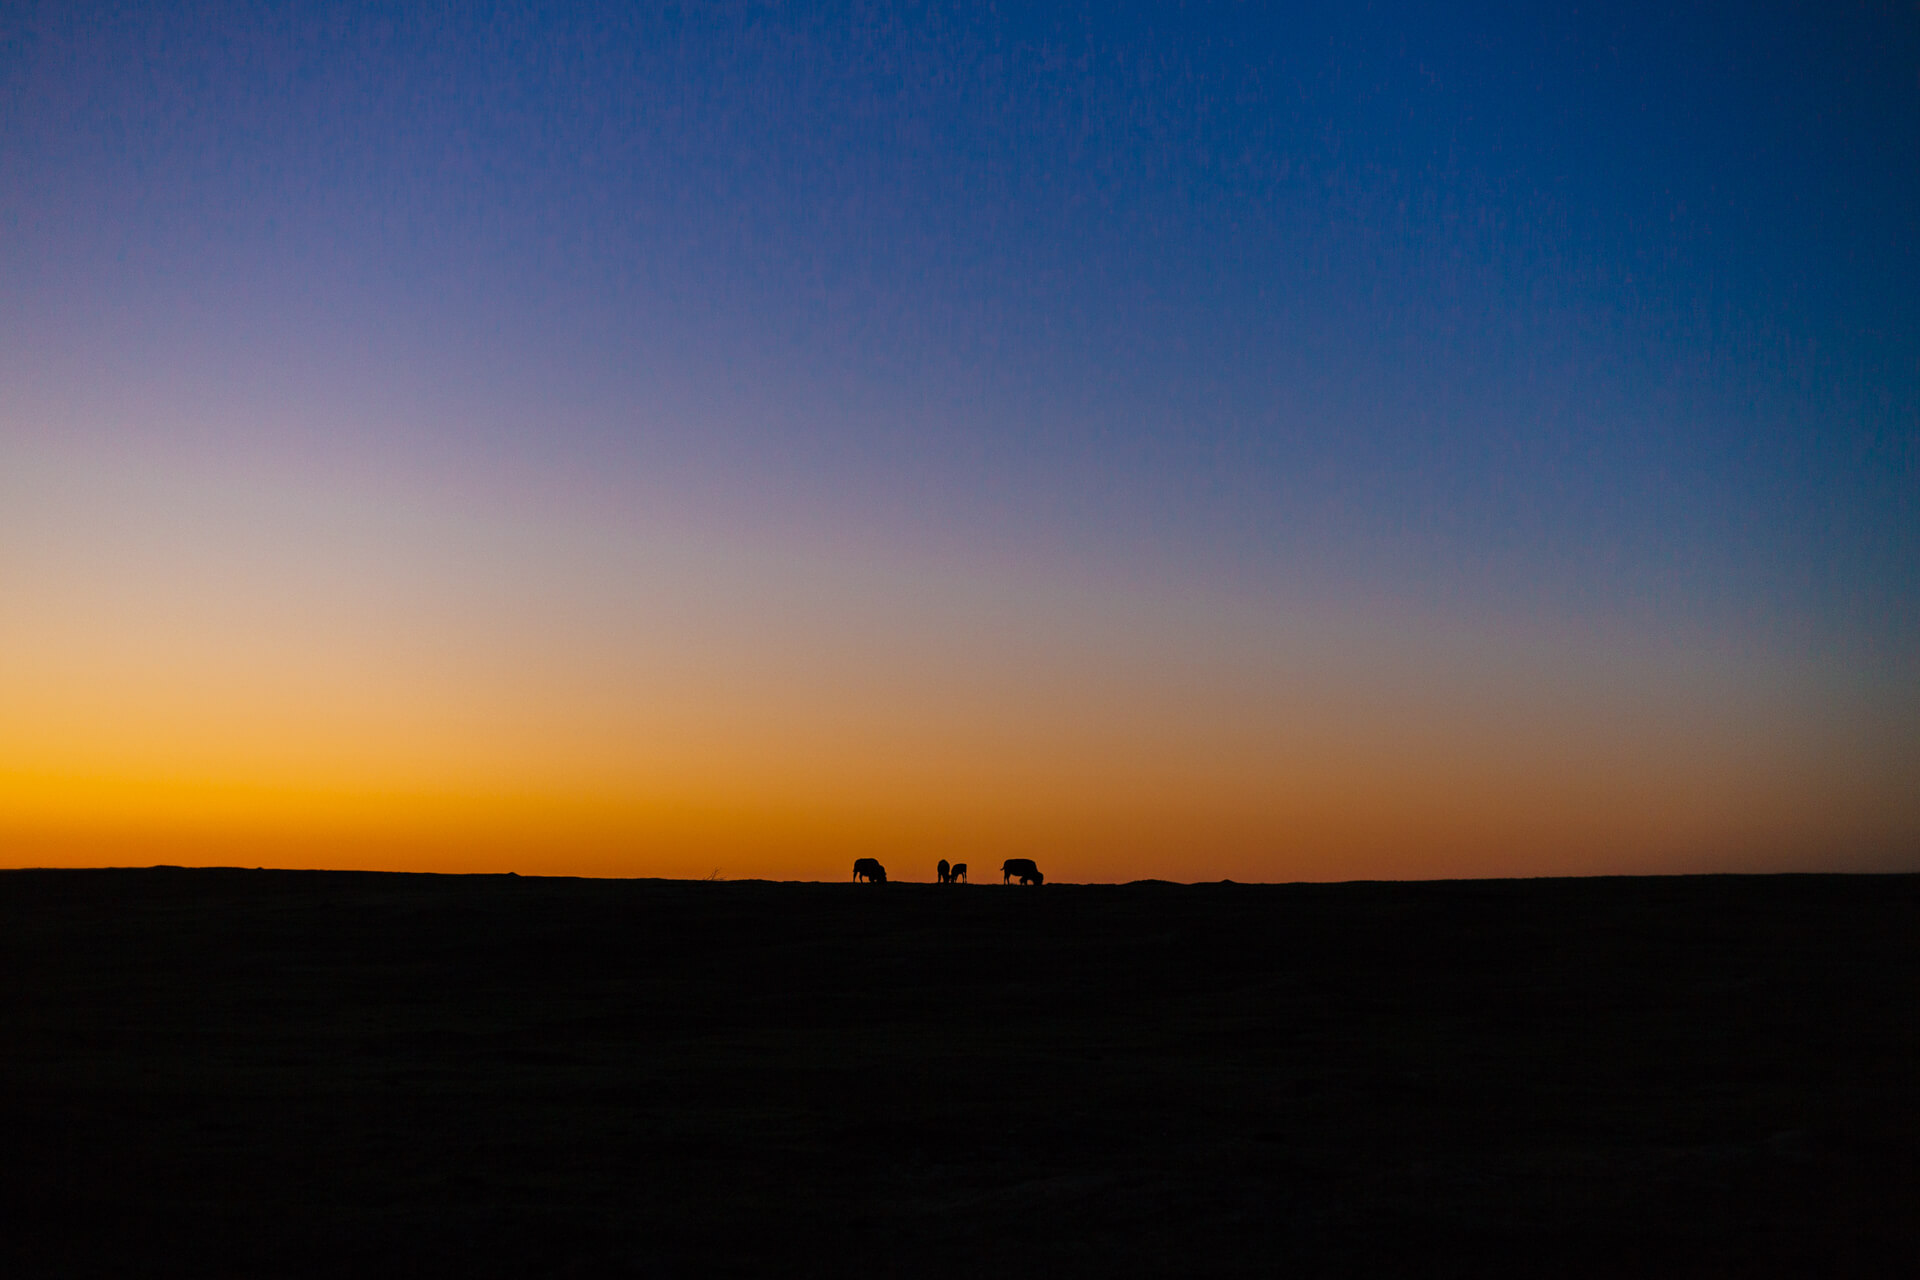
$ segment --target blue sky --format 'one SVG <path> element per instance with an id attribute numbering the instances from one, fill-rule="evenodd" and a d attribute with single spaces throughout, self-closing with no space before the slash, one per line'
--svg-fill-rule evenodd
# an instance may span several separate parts
<path id="1" fill-rule="evenodd" d="M 1333 601 L 1786 655 L 1831 678 L 1898 688 L 1915 669 L 1920 590 L 1920 20 L 1909 6 L 1384 5 L 1295 12 L 1269 6 L 900 6 L 236 5 L 15 5 L 0 28 L 0 372 L 9 386 L 15 470 L 73 449 L 144 450 L 159 459 L 258 454 L 292 477 L 314 468 L 497 494 L 541 512 L 599 505 L 769 543 L 809 538 L 842 554 L 985 560 L 1275 601 Z"/>

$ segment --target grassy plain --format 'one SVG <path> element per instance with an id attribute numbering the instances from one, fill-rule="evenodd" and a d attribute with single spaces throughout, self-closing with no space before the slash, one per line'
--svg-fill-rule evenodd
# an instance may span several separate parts
<path id="1" fill-rule="evenodd" d="M 678 882 L 153 869 L 0 872 L 0 1204 L 0 1269 L 11 1275 L 680 1274 L 1481 1274 L 1497 1266 L 1561 1275 L 1914 1274 L 1920 1267 L 1920 877 L 1735 877 L 1290 885 L 965 886 Z"/>

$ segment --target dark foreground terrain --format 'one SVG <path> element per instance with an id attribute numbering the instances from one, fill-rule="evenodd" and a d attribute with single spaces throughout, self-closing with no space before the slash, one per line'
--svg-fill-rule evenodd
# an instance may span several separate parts
<path id="1" fill-rule="evenodd" d="M 1920 877 L 1775 877 L 1287 886 L 976 886 L 708 883 L 154 869 L 0 873 L 1 1273 L 122 1275 L 561 1274 L 1373 1274 L 1920 1274 Z"/>

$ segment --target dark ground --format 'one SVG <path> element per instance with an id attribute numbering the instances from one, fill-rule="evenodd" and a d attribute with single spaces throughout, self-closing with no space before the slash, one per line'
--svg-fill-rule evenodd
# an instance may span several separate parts
<path id="1" fill-rule="evenodd" d="M 0 873 L 1 1270 L 8 1274 L 710 1274 L 715 1273 L 1318 1274 L 1920 1274 L 1920 877 L 1758 877 L 1270 886 L 978 886 L 716 883 L 154 869 Z"/>

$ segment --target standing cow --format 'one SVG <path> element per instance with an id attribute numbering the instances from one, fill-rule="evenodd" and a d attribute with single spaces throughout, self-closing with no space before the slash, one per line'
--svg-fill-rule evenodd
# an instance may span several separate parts
<path id="1" fill-rule="evenodd" d="M 952 871 L 948 860 L 942 858 L 937 865 L 937 883 L 946 884 L 952 882 Z"/>
<path id="2" fill-rule="evenodd" d="M 1039 885 L 1044 883 L 1044 876 L 1030 858 L 1010 858 L 1003 863 L 1003 885 L 1017 877 L 1023 885 Z"/>
<path id="3" fill-rule="evenodd" d="M 968 869 L 966 863 L 954 863 L 949 873 L 949 883 L 965 882 L 968 878 Z"/>
<path id="4" fill-rule="evenodd" d="M 888 879 L 885 869 L 875 858 L 864 857 L 856 860 L 853 870 L 853 880 L 858 881 L 864 879 L 871 883 L 884 883 Z"/>

